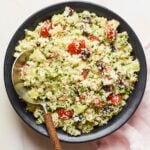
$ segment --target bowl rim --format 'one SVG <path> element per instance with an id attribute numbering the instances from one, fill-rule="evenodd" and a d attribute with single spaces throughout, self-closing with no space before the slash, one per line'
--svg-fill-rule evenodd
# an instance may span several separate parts
<path id="1" fill-rule="evenodd" d="M 86 134 L 86 137 L 81 138 L 80 136 L 76 137 L 64 137 L 64 135 L 58 134 L 60 140 L 64 142 L 75 143 L 80 143 L 84 142 L 93 141 L 100 138 L 104 137 L 112 133 L 117 130 L 125 124 L 133 115 L 142 100 L 143 95 L 145 90 L 147 77 L 147 68 L 146 59 L 144 53 L 143 48 L 137 36 L 134 31 L 124 19 L 117 14 L 111 10 L 105 7 L 98 4 L 92 2 L 78 1 L 69 1 L 65 2 L 59 2 L 52 5 L 50 5 L 39 10 L 34 13 L 26 19 L 24 21 L 19 27 L 14 34 L 10 41 L 5 54 L 4 65 L 4 78 L 5 88 L 7 92 L 8 97 L 11 104 L 16 112 L 25 123 L 37 132 L 47 137 L 49 136 L 45 134 L 38 130 L 39 129 L 29 123 L 29 120 L 20 114 L 17 108 L 13 103 L 13 101 L 9 92 L 9 90 L 7 78 L 7 71 L 8 73 L 7 66 L 8 65 L 7 60 L 8 52 L 18 33 L 26 24 L 30 20 L 42 12 L 53 7 L 58 7 L 62 5 L 75 5 L 79 3 L 83 5 L 91 5 L 94 7 L 96 7 L 104 10 L 116 16 L 124 23 L 128 26 L 136 38 L 137 42 L 140 44 L 142 51 L 144 59 L 143 62 L 145 65 L 144 72 L 145 70 L 145 78 L 142 83 L 142 89 L 143 87 L 139 100 L 138 98 L 138 103 L 133 107 L 135 108 L 131 110 L 125 115 L 128 117 L 122 116 L 124 117 L 121 122 L 116 122 L 116 127 L 110 127 L 111 131 L 110 131 L 100 137 L 99 134 L 95 134 L 95 135 L 91 137 L 90 134 Z"/>

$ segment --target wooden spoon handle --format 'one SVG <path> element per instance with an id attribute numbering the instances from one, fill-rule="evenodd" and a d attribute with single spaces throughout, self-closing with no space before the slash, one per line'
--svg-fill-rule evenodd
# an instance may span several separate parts
<path id="1" fill-rule="evenodd" d="M 45 121 L 48 132 L 50 136 L 51 141 L 54 148 L 54 150 L 62 150 L 59 139 L 58 138 L 55 128 L 53 122 L 52 118 L 51 113 L 47 112 L 49 113 L 45 113 L 44 116 Z"/>

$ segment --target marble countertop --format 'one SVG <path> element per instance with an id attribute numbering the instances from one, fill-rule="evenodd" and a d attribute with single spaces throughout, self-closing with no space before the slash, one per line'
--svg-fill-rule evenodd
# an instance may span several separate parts
<path id="1" fill-rule="evenodd" d="M 4 1 L 0 0 L 0 17 L 1 21 L 0 25 L 1 29 L 0 34 L 0 60 L 2 61 L 0 64 L 0 105 L 0 130 L 1 128 L 0 137 L 0 149 L 5 150 L 46 150 L 50 149 L 51 145 L 49 143 L 49 139 L 37 133 L 27 126 L 18 116 L 15 112 L 10 103 L 7 96 L 5 89 L 3 78 L 3 65 L 5 53 L 9 42 L 12 36 L 21 23 L 29 16 L 34 13 L 38 10 L 54 3 L 63 2 L 60 0 L 6 0 Z M 121 0 L 113 0 L 115 1 L 109 0 L 88 0 L 90 1 L 99 4 L 108 8 L 112 10 L 118 14 L 127 21 L 134 30 L 138 36 L 144 46 L 150 39 L 150 34 L 149 30 L 150 24 L 150 17 L 149 12 L 150 0 L 125 0 L 127 1 Z M 74 149 L 83 150 L 93 150 L 95 149 L 92 143 L 72 144 L 63 143 L 63 150 L 76 150 Z"/>

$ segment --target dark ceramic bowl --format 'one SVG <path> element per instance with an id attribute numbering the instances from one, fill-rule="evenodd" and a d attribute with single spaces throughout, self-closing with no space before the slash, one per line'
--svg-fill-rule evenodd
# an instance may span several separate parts
<path id="1" fill-rule="evenodd" d="M 65 7 L 65 6 L 69 6 L 79 12 L 85 10 L 89 10 L 90 12 L 94 12 L 99 16 L 103 16 L 108 18 L 109 19 L 116 19 L 121 22 L 120 23 L 119 32 L 123 31 L 127 31 L 129 35 L 129 42 L 132 44 L 133 48 L 133 55 L 137 58 L 139 59 L 141 69 L 138 75 L 138 81 L 135 86 L 135 88 L 133 92 L 130 96 L 127 101 L 127 104 L 119 114 L 111 119 L 108 123 L 108 124 L 101 127 L 97 127 L 89 134 L 82 134 L 81 136 L 75 137 L 69 135 L 64 132 L 60 129 L 57 129 L 58 135 L 60 140 L 66 142 L 82 142 L 89 141 L 104 137 L 105 136 L 115 131 L 128 121 L 127 120 L 133 115 L 133 114 L 137 108 L 140 103 L 145 89 L 147 73 L 146 64 L 145 58 L 142 46 L 141 45 L 139 40 L 134 32 L 128 24 L 118 15 L 106 8 L 99 6 L 95 4 L 84 2 L 66 2 L 50 6 L 41 10 L 34 14 L 25 21 L 18 29 L 12 38 L 7 49 L 5 58 L 4 67 L 4 79 L 7 93 L 10 101 L 15 110 L 20 117 L 31 127 L 35 130 L 43 135 L 48 136 L 48 133 L 45 127 L 45 125 L 37 125 L 35 124 L 35 120 L 32 114 L 26 111 L 25 110 L 25 103 L 21 102 L 13 87 L 11 79 L 11 71 L 14 60 L 13 54 L 15 50 L 15 46 L 17 45 L 18 41 L 19 40 L 24 38 L 24 29 L 28 29 L 33 30 L 37 25 L 40 21 L 43 21 L 49 18 L 53 15 L 58 13 L 62 13 Z"/>

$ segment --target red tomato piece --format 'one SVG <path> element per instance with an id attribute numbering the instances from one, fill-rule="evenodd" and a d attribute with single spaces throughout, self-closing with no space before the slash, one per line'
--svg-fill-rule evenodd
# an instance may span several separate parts
<path id="1" fill-rule="evenodd" d="M 90 70 L 88 69 L 84 69 L 82 73 L 83 78 L 86 79 L 88 74 Z"/>
<path id="2" fill-rule="evenodd" d="M 67 50 L 71 55 L 75 54 L 79 54 L 80 53 L 82 49 L 86 47 L 85 42 L 85 40 L 78 40 L 76 41 L 75 41 L 68 45 L 68 50 Z"/>
<path id="3" fill-rule="evenodd" d="M 108 40 L 112 40 L 115 36 L 115 30 L 111 27 L 112 26 L 107 23 L 106 26 L 106 37 Z"/>
<path id="4" fill-rule="evenodd" d="M 45 21 L 41 29 L 40 34 L 41 37 L 46 37 L 50 36 L 49 31 L 49 30 L 53 29 L 51 22 L 48 20 L 46 21 Z"/>
<path id="5" fill-rule="evenodd" d="M 53 54 L 47 57 L 47 59 L 57 58 L 59 55 L 58 53 L 53 53 Z"/>
<path id="6" fill-rule="evenodd" d="M 71 110 L 66 111 L 64 108 L 60 108 L 58 111 L 58 114 L 59 118 L 62 118 L 60 119 L 65 118 L 71 118 L 73 115 L 73 111 Z"/>
<path id="7" fill-rule="evenodd" d="M 58 114 L 59 118 L 63 118 L 65 115 L 65 109 L 64 108 L 60 108 L 58 111 Z"/>
<path id="8" fill-rule="evenodd" d="M 90 36 L 88 39 L 92 41 L 100 41 L 99 37 L 94 36 Z"/>
<path id="9" fill-rule="evenodd" d="M 98 97 L 94 100 L 94 102 L 97 107 L 101 107 L 102 105 L 101 99 Z"/>
<path id="10" fill-rule="evenodd" d="M 104 69 L 103 67 L 102 74 L 102 75 L 108 78 L 108 79 L 112 79 L 110 75 L 108 75 L 108 71 L 109 73 L 112 69 L 108 66 L 107 65 Z"/>
<path id="11" fill-rule="evenodd" d="M 29 64 L 25 64 L 22 69 L 23 76 L 26 76 L 27 75 L 27 71 L 29 67 Z"/>
<path id="12" fill-rule="evenodd" d="M 122 99 L 122 98 L 121 94 L 110 94 L 107 98 L 108 102 L 109 101 L 114 105 L 119 105 Z"/>
<path id="13" fill-rule="evenodd" d="M 86 97 L 83 95 L 81 95 L 79 99 L 80 99 L 81 102 L 85 100 Z"/>
<path id="14" fill-rule="evenodd" d="M 71 110 L 67 111 L 66 110 L 65 115 L 69 118 L 71 118 L 73 115 L 73 111 Z"/>

